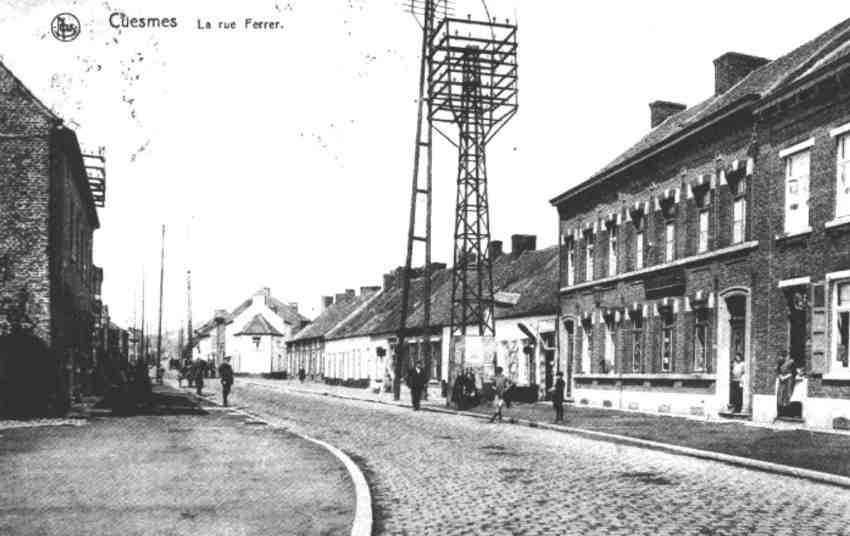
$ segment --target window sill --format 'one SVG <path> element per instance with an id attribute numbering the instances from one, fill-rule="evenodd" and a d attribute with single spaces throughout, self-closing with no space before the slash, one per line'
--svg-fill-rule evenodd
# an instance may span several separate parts
<path id="1" fill-rule="evenodd" d="M 821 376 L 822 381 L 830 382 L 834 382 L 838 381 L 843 382 L 850 382 L 850 370 L 838 370 L 836 371 L 832 371 L 825 373 Z"/>
<path id="2" fill-rule="evenodd" d="M 834 219 L 830 221 L 826 222 L 824 226 L 827 231 L 839 231 L 839 230 L 843 231 L 850 230 L 850 216 L 843 216 Z"/>
<path id="3" fill-rule="evenodd" d="M 622 374 L 614 373 L 591 373 L 587 374 L 575 374 L 573 379 L 606 379 L 649 380 L 716 380 L 716 375 L 712 373 L 693 373 L 689 374 L 675 373 L 626 373 Z"/>
<path id="4" fill-rule="evenodd" d="M 804 238 L 812 233 L 812 229 L 810 226 L 796 231 L 783 233 L 775 236 L 775 241 L 780 242 L 778 241 L 790 240 L 798 238 Z"/>

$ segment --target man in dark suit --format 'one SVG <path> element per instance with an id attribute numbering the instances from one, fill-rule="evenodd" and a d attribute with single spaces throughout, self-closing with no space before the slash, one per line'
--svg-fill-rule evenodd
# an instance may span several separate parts
<path id="1" fill-rule="evenodd" d="M 422 365 L 422 361 L 417 361 L 415 367 L 409 370 L 408 374 L 407 383 L 410 389 L 413 408 L 415 410 L 419 410 L 422 393 L 427 384 L 427 374 Z"/>

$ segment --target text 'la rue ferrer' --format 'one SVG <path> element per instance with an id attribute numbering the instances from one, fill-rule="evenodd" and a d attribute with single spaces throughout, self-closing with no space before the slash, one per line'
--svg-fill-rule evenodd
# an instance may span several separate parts
<path id="1" fill-rule="evenodd" d="M 200 30 L 234 30 L 238 29 L 249 30 L 271 30 L 282 29 L 283 27 L 280 21 L 262 20 L 258 20 L 250 18 L 245 18 L 238 22 L 236 20 L 216 21 L 205 20 L 198 18 L 196 27 Z"/>

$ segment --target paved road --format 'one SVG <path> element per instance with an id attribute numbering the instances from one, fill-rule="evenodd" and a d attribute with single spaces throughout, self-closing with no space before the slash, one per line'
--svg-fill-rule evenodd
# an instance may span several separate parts
<path id="1" fill-rule="evenodd" d="M 649 450 L 600 442 L 565 434 L 509 425 L 487 424 L 480 420 L 367 403 L 236 384 L 235 402 L 292 428 L 327 441 L 345 450 L 365 469 L 375 496 L 376 534 L 582 534 L 710 535 L 715 534 L 772 535 L 850 534 L 850 492 L 835 487 Z"/>
<path id="2" fill-rule="evenodd" d="M 4 535 L 214 535 L 349 534 L 354 514 L 354 489 L 345 467 L 328 451 L 282 430 L 260 425 L 242 415 L 215 408 L 198 409 L 183 396 L 158 396 L 154 414 L 125 417 L 99 416 L 82 426 L 0 429 L 0 533 Z"/>

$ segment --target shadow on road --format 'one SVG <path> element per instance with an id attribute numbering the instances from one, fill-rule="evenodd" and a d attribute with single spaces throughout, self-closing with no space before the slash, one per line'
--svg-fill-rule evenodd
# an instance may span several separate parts
<path id="1" fill-rule="evenodd" d="M 155 385 L 149 395 L 141 395 L 118 391 L 111 392 L 92 408 L 99 412 L 108 411 L 107 415 L 124 417 L 128 416 L 151 415 L 205 415 L 209 413 L 203 408 L 213 405 L 205 401 L 199 401 L 190 395 L 173 389 L 167 386 Z"/>

